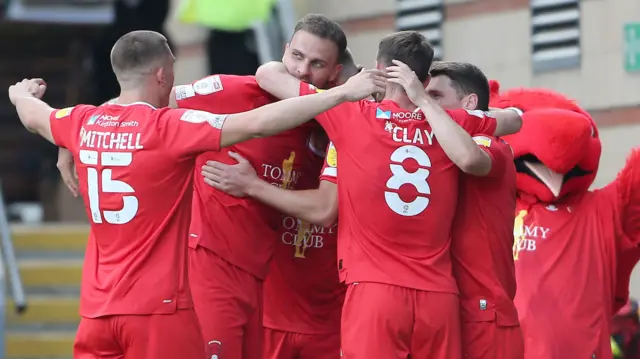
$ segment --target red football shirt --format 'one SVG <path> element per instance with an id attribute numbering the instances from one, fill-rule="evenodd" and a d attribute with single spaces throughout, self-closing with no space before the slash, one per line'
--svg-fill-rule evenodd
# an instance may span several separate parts
<path id="1" fill-rule="evenodd" d="M 264 285 L 264 327 L 290 332 L 308 334 L 332 334 L 340 332 L 341 311 L 347 287 L 339 281 L 337 266 L 337 225 L 327 228 L 308 223 L 289 216 L 283 216 L 279 234 L 279 242 L 275 247 L 274 259 Z M 324 160 L 309 151 L 310 155 L 303 163 L 298 189 L 314 189 L 319 187 L 318 175 Z M 335 175 L 328 174 L 335 166 L 335 148 L 330 145 L 327 159 L 321 179 L 335 182 Z"/>
<path id="2" fill-rule="evenodd" d="M 635 149 L 615 180 L 602 189 L 564 198 L 552 204 L 538 202 L 533 198 L 523 195 L 518 199 L 514 229 L 514 256 L 518 287 L 515 300 L 525 341 L 526 359 L 605 358 L 611 358 L 610 337 L 614 301 L 617 294 L 624 294 L 621 285 L 629 284 L 630 264 L 639 245 L 640 234 L 639 203 L 640 173 L 637 166 L 640 157 L 640 153 Z"/>
<path id="3" fill-rule="evenodd" d="M 260 278 L 265 278 L 276 240 L 280 215 L 268 206 L 248 198 L 238 198 L 228 195 L 209 186 L 202 180 L 201 167 L 206 161 L 213 160 L 225 163 L 236 163 L 228 155 L 228 151 L 239 153 L 251 163 L 264 180 L 279 186 L 285 185 L 294 188 L 298 179 L 295 175 L 287 179 L 285 175 L 300 161 L 300 154 L 295 153 L 297 148 L 306 148 L 306 142 L 314 126 L 310 123 L 274 136 L 247 141 L 227 148 L 220 152 L 205 153 L 198 157 L 195 173 L 192 222 L 190 232 L 190 246 L 194 247 L 198 245 L 205 247 L 232 264 Z M 177 103 L 180 108 L 189 108 L 218 113 L 237 113 L 252 110 L 276 100 L 259 87 L 253 76 L 211 75 L 189 85 L 177 86 L 175 92 Z"/>
<path id="4" fill-rule="evenodd" d="M 219 150 L 221 128 L 225 117 L 191 110 L 157 109 L 145 103 L 136 103 L 126 106 L 111 104 L 98 107 L 82 105 L 53 112 L 50 121 L 54 140 L 57 145 L 73 152 L 81 191 L 91 226 L 91 230 L 85 256 L 81 290 L 80 315 L 90 318 L 111 315 L 164 314 L 192 306 L 187 275 L 187 240 L 191 209 L 192 175 L 196 156 L 201 152 Z"/>
<path id="5" fill-rule="evenodd" d="M 402 110 L 396 103 L 389 101 L 377 103 L 364 100 L 359 102 L 342 104 L 316 117 L 338 149 L 338 160 L 341 174 L 338 178 L 339 204 L 339 235 L 338 254 L 341 279 L 347 283 L 358 282 L 376 282 L 423 290 L 457 293 L 457 287 L 451 273 L 450 242 L 450 230 L 456 208 L 459 171 L 442 150 L 422 112 Z M 494 134 L 496 121 L 480 112 L 457 110 L 448 112 L 467 132 Z M 301 95 L 317 92 L 314 87 L 301 83 L 300 90 Z"/>
<path id="6" fill-rule="evenodd" d="M 554 204 L 530 203 L 520 200 L 517 204 L 514 228 L 514 257 L 518 287 L 515 299 L 527 351 L 527 358 L 535 359 L 562 358 L 611 358 L 609 336 L 615 284 L 616 234 L 619 230 L 617 194 L 608 188 L 597 192 L 589 192 L 578 198 L 565 199 Z"/>
<path id="7" fill-rule="evenodd" d="M 468 175 L 461 176 L 457 210 L 452 229 L 452 249 L 453 273 L 460 291 L 461 319 L 466 322 L 495 321 L 500 325 L 509 326 L 516 326 L 519 322 L 513 299 L 516 291 L 515 272 L 513 260 L 513 226 L 516 201 L 516 171 L 512 152 L 509 146 L 500 139 L 487 136 L 477 136 L 473 139 L 492 159 L 492 170 L 487 176 L 479 177 Z"/>

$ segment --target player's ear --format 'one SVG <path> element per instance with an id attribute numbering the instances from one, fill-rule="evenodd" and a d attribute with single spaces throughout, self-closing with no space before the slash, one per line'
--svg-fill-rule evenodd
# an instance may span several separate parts
<path id="1" fill-rule="evenodd" d="M 343 65 L 341 64 L 337 64 L 339 65 L 336 65 L 330 77 L 330 82 L 336 83 L 337 80 L 343 68 Z"/>
<path id="2" fill-rule="evenodd" d="M 478 96 L 474 93 L 470 93 L 472 94 L 467 95 L 465 99 L 463 99 L 464 108 L 468 110 L 477 110 L 478 100 Z"/>
<path id="3" fill-rule="evenodd" d="M 156 81 L 160 84 L 160 85 L 165 86 L 167 82 L 167 79 L 164 68 L 162 67 L 158 67 L 155 72 Z"/>

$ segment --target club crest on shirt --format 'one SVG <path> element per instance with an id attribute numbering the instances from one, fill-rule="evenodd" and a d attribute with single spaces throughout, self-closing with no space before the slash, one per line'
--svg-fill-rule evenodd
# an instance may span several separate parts
<path id="1" fill-rule="evenodd" d="M 74 107 L 66 107 L 68 108 L 61 109 L 57 111 L 56 112 L 54 116 L 57 119 L 61 119 L 70 115 Z"/>
<path id="2" fill-rule="evenodd" d="M 327 164 L 331 167 L 337 167 L 337 151 L 335 147 L 332 142 L 330 142 L 326 157 Z"/>
<path id="3" fill-rule="evenodd" d="M 317 88 L 317 87 L 311 84 L 308 84 L 308 88 L 312 91 L 315 91 L 317 93 L 321 93 L 327 90 Z"/>
<path id="4" fill-rule="evenodd" d="M 473 139 L 478 145 L 486 147 L 490 147 L 491 145 L 491 140 L 489 137 L 483 136 L 474 136 Z"/>

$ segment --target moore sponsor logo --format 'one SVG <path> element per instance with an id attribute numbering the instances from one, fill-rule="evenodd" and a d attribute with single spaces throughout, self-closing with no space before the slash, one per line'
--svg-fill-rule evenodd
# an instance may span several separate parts
<path id="1" fill-rule="evenodd" d="M 415 120 L 424 120 L 424 115 L 419 111 L 413 111 L 415 112 L 407 111 L 393 112 L 390 110 L 383 110 L 380 108 L 376 108 L 376 118 L 379 119 L 390 120 L 394 120 L 399 122 L 403 122 Z"/>

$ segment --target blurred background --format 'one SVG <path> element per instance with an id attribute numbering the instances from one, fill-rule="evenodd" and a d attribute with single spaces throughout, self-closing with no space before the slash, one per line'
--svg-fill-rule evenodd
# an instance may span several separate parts
<path id="1" fill-rule="evenodd" d="M 594 116 L 601 131 L 603 150 L 599 174 L 593 187 L 601 187 L 614 179 L 631 148 L 640 145 L 640 0 L 232 0 L 0 0 L 0 185 L 4 206 L 0 206 L 0 229 L 4 264 L 8 288 L 6 318 L 0 318 L 0 331 L 5 333 L 0 349 L 9 358 L 70 358 L 74 331 L 78 321 L 77 300 L 84 246 L 88 232 L 82 202 L 71 197 L 60 179 L 56 166 L 57 149 L 23 129 L 5 93 L 9 85 L 26 77 L 43 77 L 50 87 L 45 99 L 54 107 L 64 107 L 79 103 L 99 104 L 116 96 L 119 91 L 109 65 L 109 51 L 116 39 L 128 31 L 142 29 L 160 31 L 169 38 L 177 58 L 176 83 L 188 83 L 210 73 L 253 74 L 260 63 L 279 58 L 296 20 L 307 13 L 322 13 L 340 22 L 348 35 L 349 46 L 360 65 L 373 66 L 379 38 L 400 28 L 422 30 L 435 46 L 437 58 L 472 62 L 502 84 L 502 89 L 517 87 L 545 87 L 559 91 L 575 99 Z M 640 275 L 634 275 L 632 294 L 640 297 Z M 29 308 L 22 316 L 15 312 L 24 308 L 25 292 Z"/>

